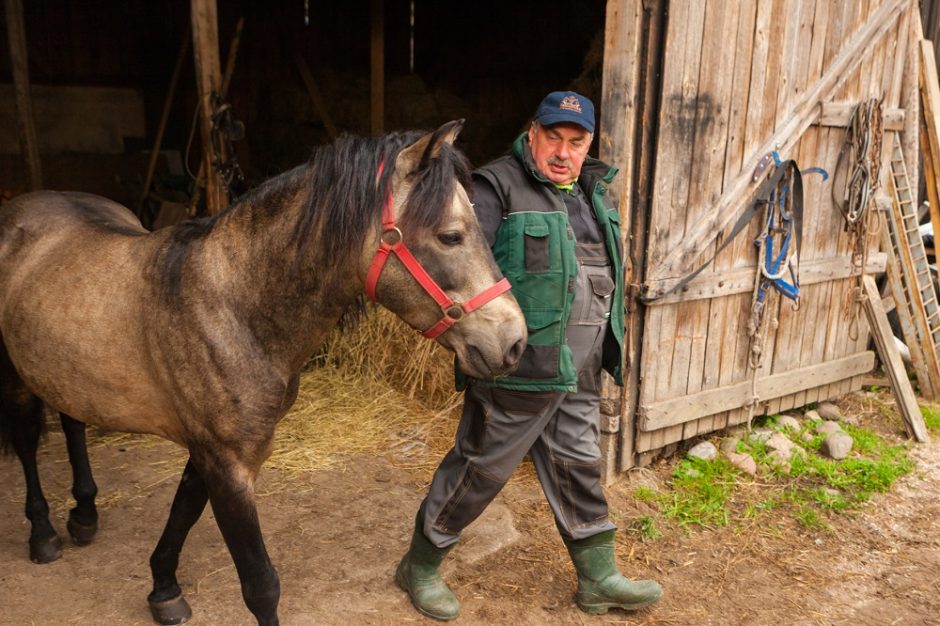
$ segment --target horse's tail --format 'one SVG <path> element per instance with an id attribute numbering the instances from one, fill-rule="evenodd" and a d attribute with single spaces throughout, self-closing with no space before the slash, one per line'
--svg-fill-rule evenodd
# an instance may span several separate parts
<path id="1" fill-rule="evenodd" d="M 15 369 L 9 356 L 1 334 L 0 336 L 0 453 L 11 453 L 18 442 L 25 442 L 37 439 L 45 430 L 43 402 L 26 388 Z"/>

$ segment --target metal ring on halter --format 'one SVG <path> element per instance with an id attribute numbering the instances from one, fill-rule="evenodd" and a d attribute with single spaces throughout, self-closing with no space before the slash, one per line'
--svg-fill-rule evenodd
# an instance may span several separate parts
<path id="1" fill-rule="evenodd" d="M 403 239 L 403 235 L 401 231 L 398 227 L 392 227 L 382 232 L 381 241 L 388 246 L 394 246 L 399 244 Z M 386 239 L 386 235 L 391 235 L 391 240 Z"/>

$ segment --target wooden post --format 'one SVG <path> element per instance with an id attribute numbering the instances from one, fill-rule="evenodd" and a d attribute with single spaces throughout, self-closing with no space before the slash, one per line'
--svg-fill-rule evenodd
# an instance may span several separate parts
<path id="1" fill-rule="evenodd" d="M 213 165 L 213 155 L 211 135 L 212 115 L 213 108 L 212 95 L 220 93 L 221 87 L 221 74 L 219 53 L 216 0 L 191 0 L 191 12 L 196 80 L 200 101 L 200 132 L 203 148 L 202 168 L 206 175 L 206 205 L 208 214 L 216 214 L 228 204 L 226 192 L 218 172 Z"/>
<path id="2" fill-rule="evenodd" d="M 372 136 L 376 136 L 384 132 L 384 23 L 383 4 L 382 0 L 371 0 L 370 25 L 371 91 L 371 122 L 370 127 Z"/>
<path id="3" fill-rule="evenodd" d="M 626 285 L 637 280 L 633 274 L 637 270 L 631 232 L 634 223 L 632 207 L 635 203 L 634 185 L 637 125 L 637 113 L 642 95 L 639 86 L 642 62 L 644 12 L 641 0 L 608 0 L 606 10 L 602 88 L 600 107 L 601 115 L 598 127 L 599 157 L 621 169 L 609 193 L 617 203 L 621 219 Z M 602 415 L 602 443 L 605 456 L 604 481 L 609 484 L 616 476 L 616 472 L 633 467 L 634 447 L 634 418 L 639 380 L 636 356 L 639 350 L 639 325 L 642 315 L 632 303 L 628 303 L 629 313 L 625 320 L 625 346 L 624 388 L 617 388 L 609 376 L 603 377 L 601 406 L 614 410 L 616 415 Z"/>
<path id="4" fill-rule="evenodd" d="M 7 28 L 14 84 L 17 119 L 17 131 L 25 168 L 27 188 L 31 191 L 41 189 L 43 185 L 38 143 L 34 120 L 30 90 L 26 41 L 22 0 L 6 0 L 5 4 Z"/>

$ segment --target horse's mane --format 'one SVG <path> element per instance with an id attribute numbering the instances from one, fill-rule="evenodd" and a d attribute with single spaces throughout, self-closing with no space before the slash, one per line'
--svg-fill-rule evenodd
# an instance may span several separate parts
<path id="1" fill-rule="evenodd" d="M 317 147 L 307 163 L 268 180 L 247 194 L 231 207 L 214 216 L 189 220 L 177 226 L 164 251 L 163 277 L 165 294 L 174 296 L 180 293 L 183 265 L 192 244 L 210 232 L 214 225 L 244 204 L 251 205 L 255 211 L 275 213 L 289 204 L 300 203 L 293 234 L 297 260 L 301 259 L 311 245 L 317 245 L 334 264 L 344 263 L 357 256 L 370 228 L 377 228 L 381 220 L 381 211 L 399 152 L 422 136 L 422 132 L 410 131 L 366 139 L 345 134 L 331 144 Z M 423 158 L 418 168 L 413 174 L 416 178 L 408 198 L 408 211 L 402 216 L 400 207 L 396 207 L 396 216 L 404 233 L 410 233 L 439 226 L 454 192 L 455 181 L 470 189 L 470 165 L 461 152 L 444 142 L 436 159 Z M 384 163 L 383 173 L 377 185 L 376 176 L 380 163 Z"/>

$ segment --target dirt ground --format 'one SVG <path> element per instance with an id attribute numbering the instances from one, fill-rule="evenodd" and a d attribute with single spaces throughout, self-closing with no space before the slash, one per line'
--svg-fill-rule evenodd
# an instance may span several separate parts
<path id="1" fill-rule="evenodd" d="M 636 613 L 581 614 L 574 606 L 575 577 L 531 469 L 522 468 L 497 500 L 495 511 L 509 512 L 520 537 L 508 546 L 480 557 L 474 547 L 489 540 L 485 531 L 471 533 L 446 562 L 445 575 L 464 606 L 457 624 L 664 624 L 687 625 L 750 624 L 940 624 L 940 443 L 913 446 L 918 469 L 860 511 L 826 518 L 831 528 L 808 532 L 784 514 L 767 513 L 754 520 L 717 529 L 688 531 L 664 524 L 662 538 L 645 541 L 627 530 L 619 534 L 618 554 L 623 571 L 634 577 L 652 577 L 663 583 L 664 597 L 655 607 Z M 268 548 L 282 578 L 281 623 L 287 626 L 434 623 L 418 615 L 393 581 L 393 569 L 408 542 L 414 512 L 430 479 L 427 469 L 411 467 L 403 451 L 394 449 L 375 457 L 349 457 L 344 468 L 311 474 L 265 469 L 259 484 L 260 513 Z M 147 559 L 161 531 L 185 456 L 173 444 L 149 440 L 93 446 L 91 452 L 100 494 L 101 525 L 96 542 L 84 548 L 66 543 L 62 559 L 50 565 L 33 565 L 27 557 L 28 526 L 22 514 L 23 480 L 16 458 L 0 458 L 0 462 L 0 625 L 151 624 L 145 599 L 151 585 Z M 191 624 L 204 626 L 253 624 L 243 604 L 234 568 L 209 510 L 190 535 L 182 557 L 178 576 L 194 612 Z M 57 528 L 64 532 L 70 478 L 61 434 L 53 430 L 42 450 L 41 470 Z M 625 530 L 645 508 L 630 495 L 638 484 L 663 484 L 676 458 L 633 472 L 608 490 L 613 517 Z M 875 427 L 897 437 L 899 423 L 874 423 Z M 761 488 L 761 478 L 743 480 Z"/>

